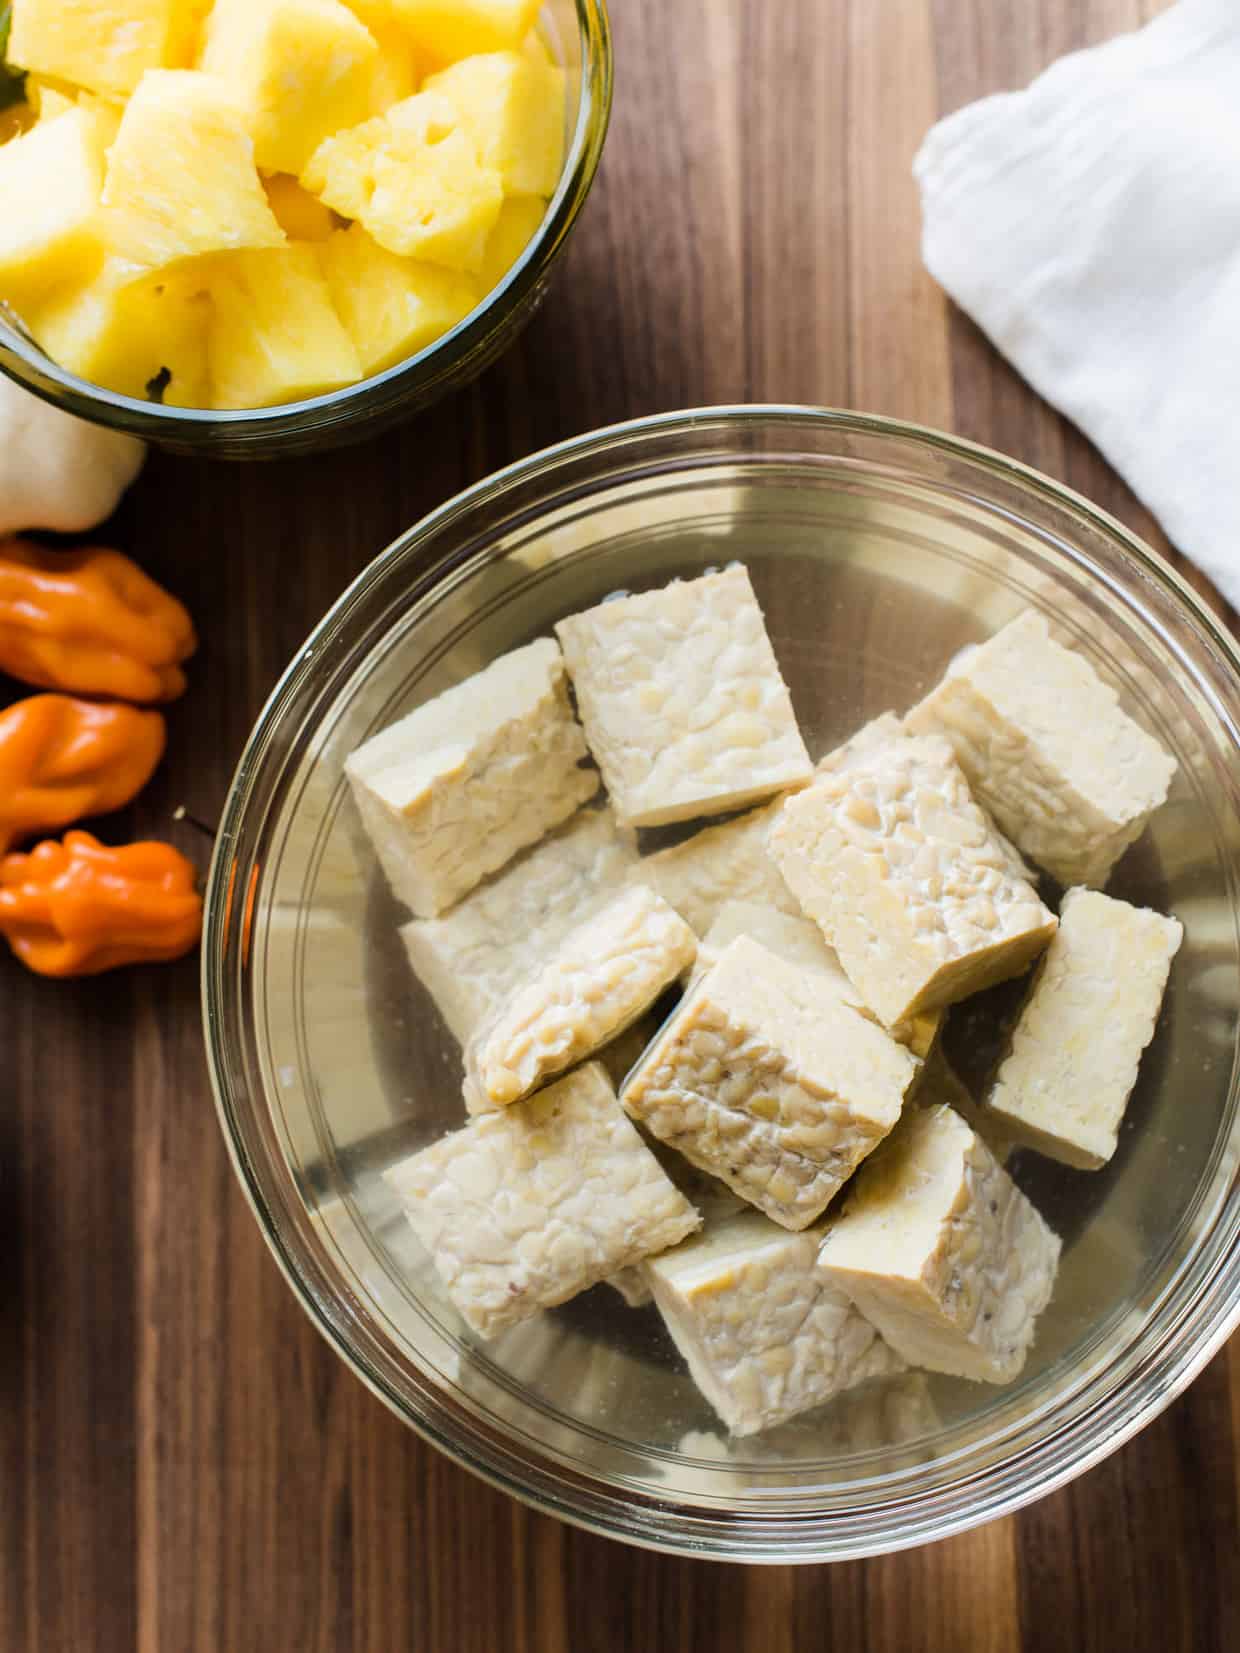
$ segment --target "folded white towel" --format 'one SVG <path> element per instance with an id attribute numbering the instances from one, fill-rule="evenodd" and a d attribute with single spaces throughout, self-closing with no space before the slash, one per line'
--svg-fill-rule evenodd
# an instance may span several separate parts
<path id="1" fill-rule="evenodd" d="M 1023 92 L 989 97 L 950 116 L 930 131 L 915 161 L 924 212 L 923 255 L 928 269 L 1042 395 L 1081 427 L 1159 519 L 1170 537 L 1240 607 L 1240 0 L 1183 0 L 1140 31 L 1060 60 Z"/>

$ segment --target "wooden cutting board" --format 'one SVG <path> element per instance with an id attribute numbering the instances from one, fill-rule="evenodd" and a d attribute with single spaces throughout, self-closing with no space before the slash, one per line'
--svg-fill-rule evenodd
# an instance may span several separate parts
<path id="1" fill-rule="evenodd" d="M 588 1536 L 527 1511 L 460 1471 L 404 1430 L 325 1347 L 285 1287 L 234 1182 L 207 1090 L 194 963 L 62 986 L 34 981 L 0 960 L 0 1639 L 4 1653 L 401 1653 L 606 1653 L 622 1649 L 980 1653 L 1004 1649 L 1208 1650 L 1237 1645 L 1239 1343 L 1141 1436 L 1089 1475 L 1018 1516 L 932 1548 L 835 1568 L 754 1570 L 666 1559 Z M 280 670 L 345 583 L 403 527 L 465 485 L 526 452 L 603 423 L 681 406 L 743 399 L 846 405 L 931 423 L 1004 450 L 1081 490 L 1165 550 L 1156 527 L 1089 445 L 1026 388 L 922 273 L 910 157 L 932 119 L 982 94 L 1022 84 L 1059 54 L 1147 20 L 1155 0 L 614 0 L 619 95 L 601 177 L 549 302 L 510 355 L 476 386 L 375 444 L 302 462 L 238 467 L 156 458 L 123 510 L 114 537 L 189 602 L 204 638 L 188 697 L 171 710 L 171 756 L 126 825 L 175 838 L 205 866 L 209 845 L 169 818 L 176 803 L 215 820 L 245 734 Z"/>

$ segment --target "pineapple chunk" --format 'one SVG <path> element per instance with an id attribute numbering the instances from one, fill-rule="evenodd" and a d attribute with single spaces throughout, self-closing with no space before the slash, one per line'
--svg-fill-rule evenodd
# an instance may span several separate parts
<path id="1" fill-rule="evenodd" d="M 488 238 L 498 218 L 504 194 L 498 172 L 479 163 L 473 142 L 459 126 L 455 108 L 441 97 L 420 92 L 371 120 L 326 140 L 317 150 L 300 178 L 303 185 L 342 215 L 361 222 L 379 245 L 394 253 L 473 273 L 480 271 Z"/>
<path id="2" fill-rule="evenodd" d="M 372 111 L 371 90 L 379 49 L 371 34 L 339 0 L 269 0 L 257 7 L 252 0 L 217 0 L 207 22 L 200 68 L 225 80 L 237 96 L 253 139 L 256 164 L 268 170 L 297 174 L 321 142 L 335 132 L 364 120 Z"/>
<path id="3" fill-rule="evenodd" d="M 392 9 L 413 40 L 441 62 L 448 62 L 474 54 L 517 48 L 533 27 L 540 8 L 540 0 L 391 0 Z"/>
<path id="4" fill-rule="evenodd" d="M 188 0 L 15 0 L 7 60 L 30 71 L 106 94 L 125 95 L 133 91 L 146 70 L 176 63 L 185 41 L 184 17 Z"/>
<path id="5" fill-rule="evenodd" d="M 564 73 L 559 68 L 540 66 L 517 52 L 497 52 L 466 58 L 426 80 L 424 91 L 440 93 L 456 108 L 462 128 L 474 139 L 482 165 L 498 170 L 506 195 L 552 195 L 556 189 L 563 160 L 565 109 Z"/>
<path id="6" fill-rule="evenodd" d="M 76 106 L 88 115 L 94 125 L 105 166 L 105 182 L 108 153 L 118 134 L 123 108 L 122 103 L 84 90 L 75 98 Z"/>
<path id="7" fill-rule="evenodd" d="M 229 88 L 216 77 L 190 70 L 150 70 L 126 106 L 109 157 L 103 193 L 105 232 L 110 249 L 122 258 L 157 268 L 187 257 L 220 251 L 280 246 L 286 239 L 266 199 L 253 159 L 253 145 Z"/>
<path id="8" fill-rule="evenodd" d="M 38 121 L 45 122 L 52 120 L 76 107 L 75 100 L 49 86 L 42 89 L 39 96 Z"/>
<path id="9" fill-rule="evenodd" d="M 352 340 L 366 374 L 377 372 L 425 348 L 463 319 L 478 301 L 478 289 L 467 276 L 394 255 L 377 245 L 358 223 L 337 231 L 320 250 L 320 259 L 335 308 Z"/>
<path id="10" fill-rule="evenodd" d="M 118 133 L 122 110 L 122 104 L 89 92 L 80 92 L 75 100 L 75 105 L 91 122 L 94 132 L 94 141 L 97 145 L 103 162 L 105 181 L 108 152 Z"/>
<path id="11" fill-rule="evenodd" d="M 75 107 L 73 89 L 63 84 L 28 76 L 25 85 L 26 99 L 38 121 L 43 122 L 51 120 Z"/>
<path id="12" fill-rule="evenodd" d="M 313 397 L 363 377 L 360 359 L 334 310 L 313 247 L 294 243 L 279 249 L 243 252 L 218 260 L 212 275 L 213 318 L 208 332 L 207 354 L 212 406 L 230 409 L 256 408 Z"/>
<path id="13" fill-rule="evenodd" d="M 556 60 L 551 49 L 536 27 L 527 35 L 520 48 L 524 56 L 532 62 L 545 67 L 555 66 Z"/>
<path id="14" fill-rule="evenodd" d="M 378 115 L 411 96 L 415 91 L 421 77 L 418 58 L 406 37 L 379 22 L 372 22 L 363 16 L 378 47 L 378 53 L 372 66 L 367 114 Z"/>
<path id="15" fill-rule="evenodd" d="M 407 36 L 397 20 L 393 0 L 344 0 L 349 9 L 368 29 L 378 40 L 380 31 L 389 31 L 407 40 Z"/>
<path id="16" fill-rule="evenodd" d="M 497 223 L 488 241 L 479 280 L 479 287 L 483 293 L 488 292 L 503 279 L 540 226 L 546 211 L 546 201 L 536 196 L 512 196 L 505 200 Z"/>
<path id="17" fill-rule="evenodd" d="M 336 227 L 332 211 L 302 187 L 295 178 L 283 173 L 277 173 L 263 179 L 263 187 L 275 218 L 290 240 L 317 242 L 326 241 Z"/>
<path id="18" fill-rule="evenodd" d="M 198 66 L 206 23 L 213 6 L 214 0 L 180 0 L 177 19 L 177 31 L 170 48 L 169 66 L 180 67 Z"/>
<path id="19" fill-rule="evenodd" d="M 27 319 L 32 334 L 51 358 L 82 378 L 135 398 L 151 396 L 175 406 L 201 406 L 206 394 L 206 332 L 210 301 L 186 284 L 169 284 L 135 266 L 109 257 L 97 277 L 82 288 L 43 305 Z"/>
<path id="20" fill-rule="evenodd" d="M 0 219 L 0 295 L 24 313 L 57 287 L 81 284 L 95 274 L 103 255 L 98 209 L 108 131 L 93 111 L 74 107 L 55 120 L 41 123 L 0 147 L 0 197 L 5 209 Z"/>

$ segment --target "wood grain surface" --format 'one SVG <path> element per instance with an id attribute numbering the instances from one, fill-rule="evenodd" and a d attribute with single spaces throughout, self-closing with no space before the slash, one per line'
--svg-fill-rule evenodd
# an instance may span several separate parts
<path id="1" fill-rule="evenodd" d="M 31 980 L 5 958 L 0 970 L 0 1642 L 2 1653 L 329 1653 L 502 1653 L 607 1653 L 621 1649 L 797 1650 L 1212 1649 L 1236 1646 L 1240 1348 L 1235 1342 L 1155 1424 L 1092 1473 L 1018 1516 L 931 1548 L 834 1568 L 752 1570 L 643 1554 L 538 1517 L 466 1475 L 403 1429 L 325 1347 L 285 1287 L 232 1178 L 204 1072 L 194 963 L 63 986 Z M 171 756 L 124 826 L 172 836 L 205 867 L 210 845 L 169 816 L 177 803 L 213 821 L 245 735 L 280 669 L 345 582 L 409 521 L 498 465 L 570 434 L 631 415 L 726 400 L 784 400 L 857 407 L 927 421 L 1005 450 L 1080 489 L 1160 546 L 1158 529 L 1088 444 L 1021 383 L 921 271 L 911 155 L 931 120 L 981 94 L 1022 84 L 1059 54 L 1147 20 L 1155 0 L 615 0 L 618 96 L 602 174 L 550 301 L 510 355 L 472 388 L 376 444 L 307 461 L 238 468 L 157 457 L 119 515 L 114 537 L 189 602 L 204 637 L 189 695 L 171 711 Z"/>

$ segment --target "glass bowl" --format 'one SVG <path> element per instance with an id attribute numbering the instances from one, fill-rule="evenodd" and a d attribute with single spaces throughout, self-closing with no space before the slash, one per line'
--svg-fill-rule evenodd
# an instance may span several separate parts
<path id="1" fill-rule="evenodd" d="M 319 397 L 253 410 L 212 410 L 172 407 L 110 391 L 74 375 L 50 360 L 0 304 L 0 369 L 33 392 L 72 413 L 130 433 L 172 451 L 224 458 L 264 458 L 311 451 L 371 436 L 473 379 L 507 348 L 544 299 L 551 272 L 582 209 L 597 171 L 609 120 L 612 90 L 612 52 L 606 0 L 544 0 L 539 25 L 544 39 L 566 71 L 569 133 L 560 181 L 540 227 L 507 274 L 459 324 L 422 351 L 366 379 Z"/>
<path id="2" fill-rule="evenodd" d="M 203 980 L 208 1051 L 221 1117 L 238 1172 L 277 1259 L 314 1320 L 363 1380 L 404 1419 L 466 1466 L 540 1508 L 610 1535 L 667 1550 L 748 1561 L 812 1561 L 869 1554 L 938 1538 L 1015 1509 L 1097 1462 L 1166 1405 L 1219 1346 L 1238 1318 L 1237 1061 L 1240 702 L 1236 647 L 1176 574 L 1115 521 L 1037 473 L 957 439 L 886 420 L 809 409 L 736 407 L 656 417 L 571 441 L 500 472 L 431 514 L 379 557 L 329 612 L 284 676 L 252 733 L 226 806 L 209 887 Z M 1005 1389 L 917 1373 L 858 1391 L 769 1434 L 731 1443 L 685 1374 L 653 1309 L 628 1310 L 605 1285 L 485 1345 L 464 1331 L 380 1176 L 385 1167 L 462 1122 L 459 1053 L 409 968 L 396 929 L 402 917 L 357 830 L 341 767 L 352 748 L 408 709 L 607 594 L 694 575 L 735 558 L 748 565 L 813 756 L 889 706 L 902 710 L 936 680 L 952 655 L 1030 605 L 1046 612 L 1180 762 L 1171 797 L 1111 880 L 1115 894 L 1179 914 L 1187 934 L 1112 1164 L 1092 1175 L 1019 1154 L 1013 1173 L 1065 1241 L 1060 1281 L 1022 1378 Z M 957 1057 L 977 1055 L 978 1017 L 966 1010 L 947 1031 Z"/>

